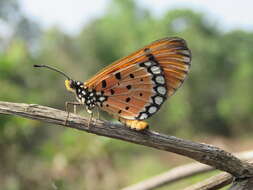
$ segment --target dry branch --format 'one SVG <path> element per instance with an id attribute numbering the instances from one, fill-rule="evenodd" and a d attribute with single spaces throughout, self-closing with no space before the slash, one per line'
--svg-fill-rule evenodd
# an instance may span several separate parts
<path id="1" fill-rule="evenodd" d="M 189 177 L 194 175 L 212 170 L 213 168 L 209 166 L 203 164 L 197 163 L 191 163 L 193 164 L 189 164 L 177 167 L 159 175 L 153 177 L 149 179 L 133 185 L 122 189 L 123 190 L 151 190 L 160 187 L 164 185 L 167 185 L 173 182 Z"/>
<path id="2" fill-rule="evenodd" d="M 243 180 L 239 180 L 235 181 L 233 185 L 229 190 L 252 190 L 253 188 L 253 177 L 251 178 L 250 178 Z"/>
<path id="3" fill-rule="evenodd" d="M 183 190 L 215 190 L 224 187 L 229 184 L 233 181 L 233 176 L 230 174 L 223 172 L 221 173 L 212 177 L 193 185 L 186 188 Z M 252 190 L 253 188 L 253 178 L 250 178 L 246 179 L 236 179 L 233 184 L 233 186 L 228 190 Z M 248 152 L 246 155 L 242 155 L 242 158 L 244 158 L 250 162 L 251 163 L 253 163 L 252 152 Z"/>
<path id="4" fill-rule="evenodd" d="M 245 178 L 253 176 L 253 167 L 251 164 L 242 161 L 231 154 L 219 148 L 209 145 L 201 143 L 197 143 L 177 138 L 173 136 L 169 136 L 148 130 L 140 131 L 135 131 L 119 124 L 114 124 L 110 122 L 99 120 L 90 124 L 90 128 L 88 128 L 88 119 L 71 113 L 66 125 L 64 125 L 67 112 L 43 106 L 33 104 L 13 103 L 0 101 L 0 113 L 4 114 L 15 115 L 45 122 L 64 126 L 96 134 L 126 141 L 147 146 L 150 147 L 175 153 L 188 157 L 218 169 L 229 173 L 238 178 Z"/>
<path id="5" fill-rule="evenodd" d="M 151 190 L 162 186 L 167 185 L 180 180 L 199 174 L 214 170 L 215 168 L 199 163 L 192 163 L 184 165 L 172 169 L 168 171 L 136 184 L 127 187 L 122 189 L 123 190 Z M 232 180 L 233 177 L 229 174 L 224 175 L 226 174 L 223 173 L 223 174 L 216 176 L 209 180 L 209 179 L 199 183 L 188 188 L 191 188 L 195 190 L 207 190 L 210 188 L 215 188 L 220 186 L 229 184 Z M 247 152 L 242 152 L 234 154 L 240 159 L 248 161 L 253 160 L 253 151 L 245 151 Z"/>
<path id="6" fill-rule="evenodd" d="M 221 188 L 229 184 L 233 181 L 233 179 L 232 175 L 224 172 L 221 173 L 208 179 L 193 185 L 184 189 L 185 190 L 216 190 Z"/>

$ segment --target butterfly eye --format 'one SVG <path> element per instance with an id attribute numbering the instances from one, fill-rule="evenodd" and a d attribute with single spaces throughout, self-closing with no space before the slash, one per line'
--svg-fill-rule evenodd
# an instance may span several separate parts
<path id="1" fill-rule="evenodd" d="M 74 92 L 73 81 L 71 80 L 65 80 L 65 86 L 68 91 L 73 92 Z"/>

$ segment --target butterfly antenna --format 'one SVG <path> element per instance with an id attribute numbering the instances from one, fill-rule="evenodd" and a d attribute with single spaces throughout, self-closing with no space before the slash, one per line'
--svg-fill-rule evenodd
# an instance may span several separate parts
<path id="1" fill-rule="evenodd" d="M 43 68 L 41 67 L 47 68 L 51 70 L 55 71 L 61 74 L 67 78 L 69 80 L 70 80 L 72 79 L 63 72 L 54 67 L 45 65 L 34 65 L 32 66 L 36 67 L 40 68 L 38 67 Z"/>

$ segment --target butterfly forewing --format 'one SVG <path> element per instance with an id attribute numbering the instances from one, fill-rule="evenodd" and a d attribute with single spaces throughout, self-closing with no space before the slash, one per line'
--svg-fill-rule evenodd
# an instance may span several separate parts
<path id="1" fill-rule="evenodd" d="M 101 108 L 113 115 L 123 118 L 133 120 L 135 119 L 140 120 L 146 119 L 158 111 L 168 96 L 172 96 L 181 85 L 187 76 L 190 66 L 191 54 L 184 40 L 179 38 L 166 38 L 161 40 L 154 42 L 130 55 L 108 66 L 92 78 L 85 83 L 87 87 L 97 92 L 101 92 L 106 97 L 106 101 L 100 104 Z"/>
<path id="2" fill-rule="evenodd" d="M 169 41 L 172 46 L 175 42 L 172 41 L 182 40 L 179 38 L 163 38 L 165 39 L 158 40 L 135 52 L 126 57 L 119 60 L 106 67 L 101 71 L 96 74 L 96 75 L 86 82 L 86 84 L 90 87 L 99 82 L 106 76 L 111 73 L 120 69 L 139 62 L 142 61 L 147 61 L 148 59 L 146 56 L 145 48 L 146 49 L 158 49 L 156 50 L 162 49 L 165 45 L 165 48 L 168 44 Z"/>

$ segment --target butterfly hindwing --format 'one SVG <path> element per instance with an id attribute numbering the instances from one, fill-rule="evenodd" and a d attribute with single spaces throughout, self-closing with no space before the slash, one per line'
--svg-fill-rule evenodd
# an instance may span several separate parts
<path id="1" fill-rule="evenodd" d="M 107 100 L 103 106 L 102 109 L 110 113 L 115 114 L 115 112 L 121 117 L 129 119 L 135 119 L 141 111 L 145 105 L 150 103 L 150 97 L 156 93 L 152 91 L 154 86 L 151 79 L 152 75 L 145 70 L 147 69 L 137 66 L 139 65 L 132 65 L 132 67 L 125 68 L 112 74 L 114 76 L 115 80 L 113 84 L 109 86 L 102 89 L 104 95 L 108 97 Z M 116 78 L 115 75 L 119 72 L 121 77 Z"/>

